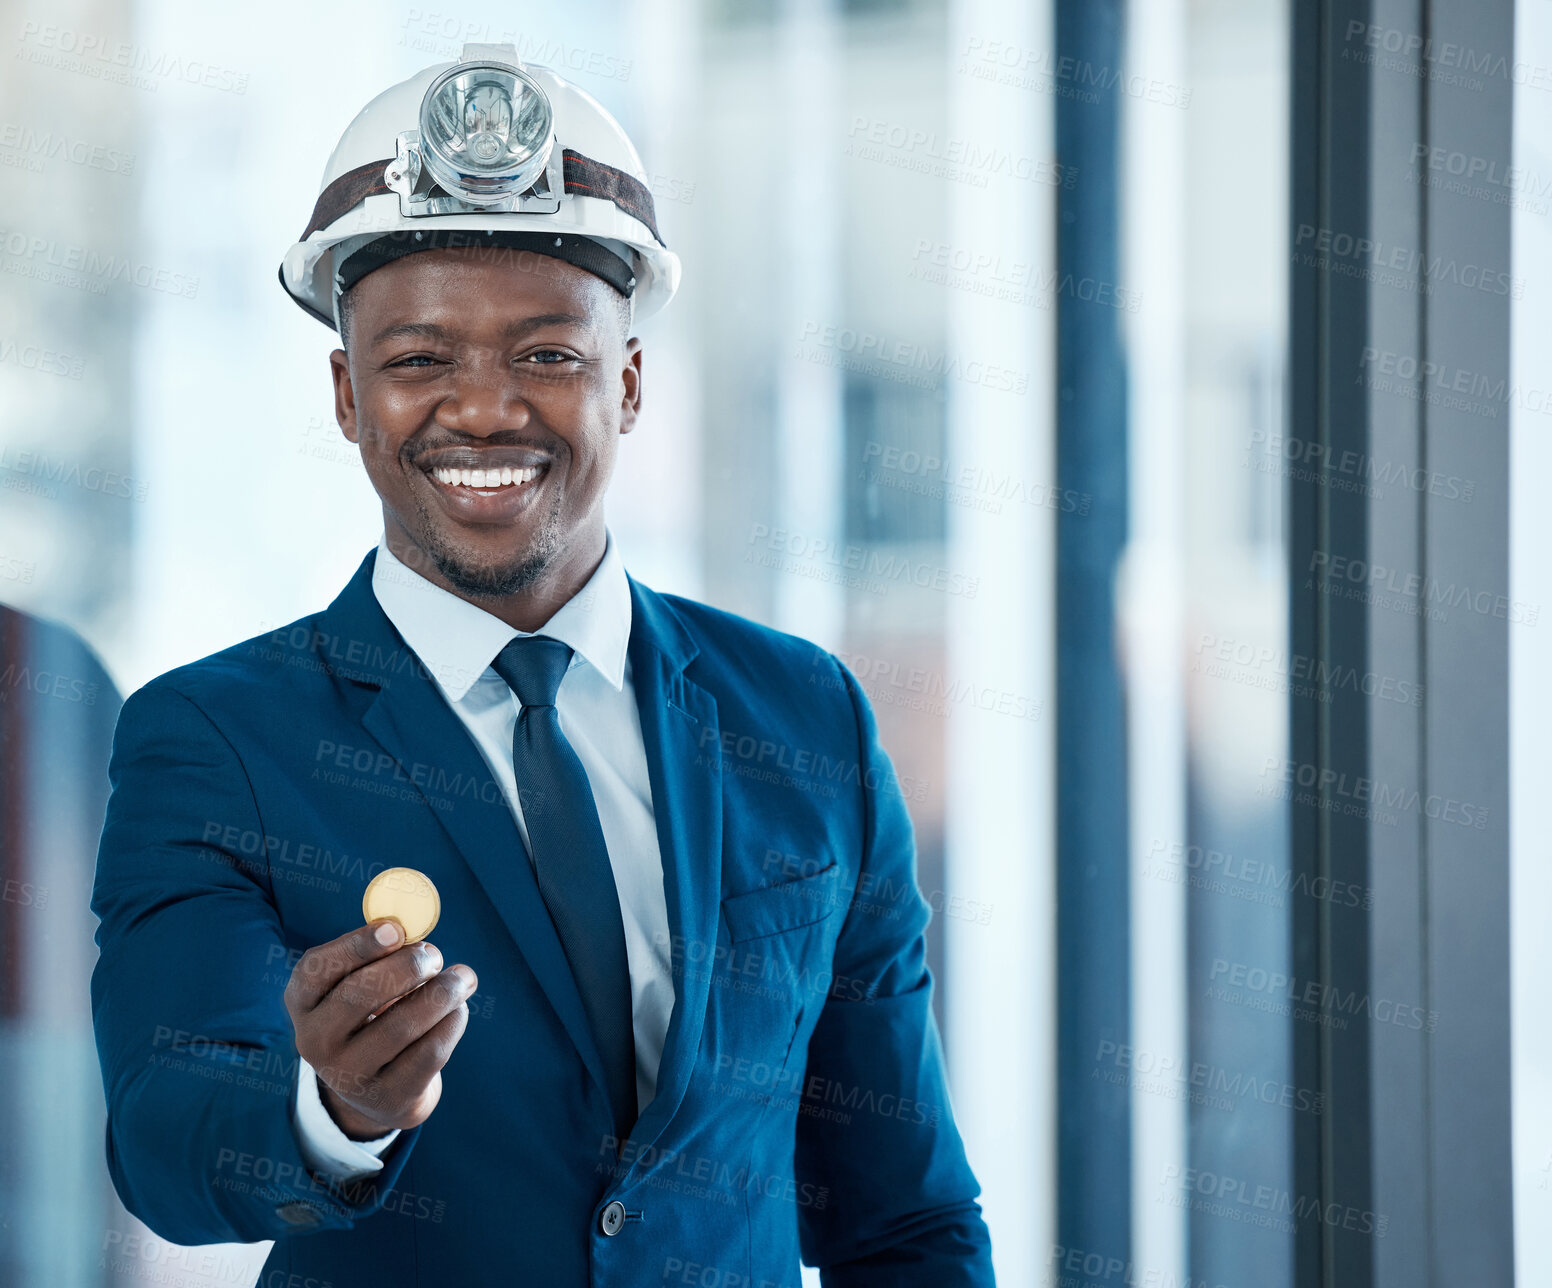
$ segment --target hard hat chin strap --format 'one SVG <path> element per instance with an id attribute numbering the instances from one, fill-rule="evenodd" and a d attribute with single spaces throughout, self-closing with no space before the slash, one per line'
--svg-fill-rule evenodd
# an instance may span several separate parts
<path id="1" fill-rule="evenodd" d="M 567 149 L 562 152 L 564 189 L 567 194 L 599 198 L 609 201 L 647 227 L 659 245 L 665 245 L 657 228 L 654 203 L 650 190 L 631 174 Z M 307 226 L 299 240 L 304 241 L 318 230 L 329 226 L 368 197 L 391 193 L 384 172 L 394 159 L 384 158 L 355 168 L 342 174 L 325 188 L 319 196 Z M 470 213 L 477 213 L 479 208 L 471 206 Z"/>

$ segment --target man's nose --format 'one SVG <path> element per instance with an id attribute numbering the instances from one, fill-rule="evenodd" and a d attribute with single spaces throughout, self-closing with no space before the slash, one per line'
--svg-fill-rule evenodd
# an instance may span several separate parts
<path id="1" fill-rule="evenodd" d="M 506 371 L 462 371 L 455 379 L 452 394 L 440 404 L 436 413 L 437 423 L 445 428 L 475 435 L 488 435 L 502 430 L 523 429 L 532 420 L 532 410 L 515 388 Z"/>

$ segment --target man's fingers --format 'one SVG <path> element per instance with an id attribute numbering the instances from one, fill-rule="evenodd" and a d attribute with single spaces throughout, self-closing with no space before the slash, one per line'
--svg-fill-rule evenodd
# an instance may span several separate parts
<path id="1" fill-rule="evenodd" d="M 351 1040 L 349 1059 L 359 1067 L 382 1072 L 459 1009 L 466 1010 L 466 1002 L 477 986 L 477 979 L 470 968 L 460 964 L 450 968 L 383 1011 Z"/>
<path id="2" fill-rule="evenodd" d="M 293 1017 L 313 1010 L 340 981 L 352 972 L 397 950 L 403 942 L 403 929 L 393 920 L 385 919 L 359 928 L 304 953 L 293 970 L 285 990 L 285 1003 Z"/>
<path id="3" fill-rule="evenodd" d="M 407 1047 L 379 1073 L 379 1079 L 392 1086 L 404 1088 L 410 1096 L 439 1075 L 465 1031 L 469 1017 L 467 1003 L 460 1000 L 454 1008 Z"/>
<path id="4" fill-rule="evenodd" d="M 327 1041 L 342 1045 L 373 1016 L 387 1011 L 395 1002 L 437 975 L 444 965 L 441 953 L 434 945 L 422 942 L 398 950 L 347 975 L 330 992 L 314 1009 L 309 1017 L 310 1026 Z"/>
<path id="5" fill-rule="evenodd" d="M 440 952 L 428 942 L 405 946 L 398 923 L 383 919 L 304 953 L 288 982 L 284 999 L 296 1031 L 297 1049 L 319 1073 L 331 1115 L 357 1135 L 368 1125 L 408 1126 L 424 1120 L 440 1095 L 440 1071 L 461 1037 L 468 1020 L 467 1000 L 478 986 L 473 970 L 461 964 L 444 971 Z"/>

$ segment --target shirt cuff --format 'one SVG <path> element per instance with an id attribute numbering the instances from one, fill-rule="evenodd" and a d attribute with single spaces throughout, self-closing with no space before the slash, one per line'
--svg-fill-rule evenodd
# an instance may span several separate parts
<path id="1" fill-rule="evenodd" d="M 299 1057 L 298 1090 L 293 1129 L 303 1159 L 312 1170 L 338 1181 L 349 1181 L 377 1173 L 384 1166 L 380 1156 L 400 1134 L 397 1128 L 374 1140 L 355 1141 L 347 1137 L 322 1103 L 315 1070 L 306 1060 Z"/>

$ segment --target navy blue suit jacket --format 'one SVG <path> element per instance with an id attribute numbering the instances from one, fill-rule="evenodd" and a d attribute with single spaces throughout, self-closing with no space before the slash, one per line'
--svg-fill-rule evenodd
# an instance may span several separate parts
<path id="1" fill-rule="evenodd" d="M 947 1094 L 923 940 L 930 913 L 916 883 L 914 841 L 905 801 L 856 678 L 816 645 L 632 581 L 631 658 L 664 871 L 676 996 L 655 1096 L 622 1146 L 612 1138 L 601 1068 L 581 1002 L 507 804 L 472 740 L 375 601 L 371 554 L 329 609 L 162 676 L 129 697 L 117 728 L 93 906 L 101 920 L 92 1003 L 107 1100 L 109 1168 L 125 1204 L 163 1238 L 185 1243 L 275 1238 L 262 1286 L 513 1284 L 568 1288 L 714 1282 L 721 1288 L 796 1288 L 800 1254 L 838 1288 L 991 1285 L 989 1240 Z M 300 952 L 360 925 L 362 891 L 372 873 L 398 864 L 425 870 L 443 898 L 435 940 L 446 960 L 470 962 L 481 982 L 434 1115 L 389 1147 L 382 1172 L 364 1183 L 334 1184 L 307 1171 L 291 1130 L 298 1054 L 281 993 Z M 602 1217 L 611 1202 L 624 1204 L 625 1223 L 608 1235 Z"/>

